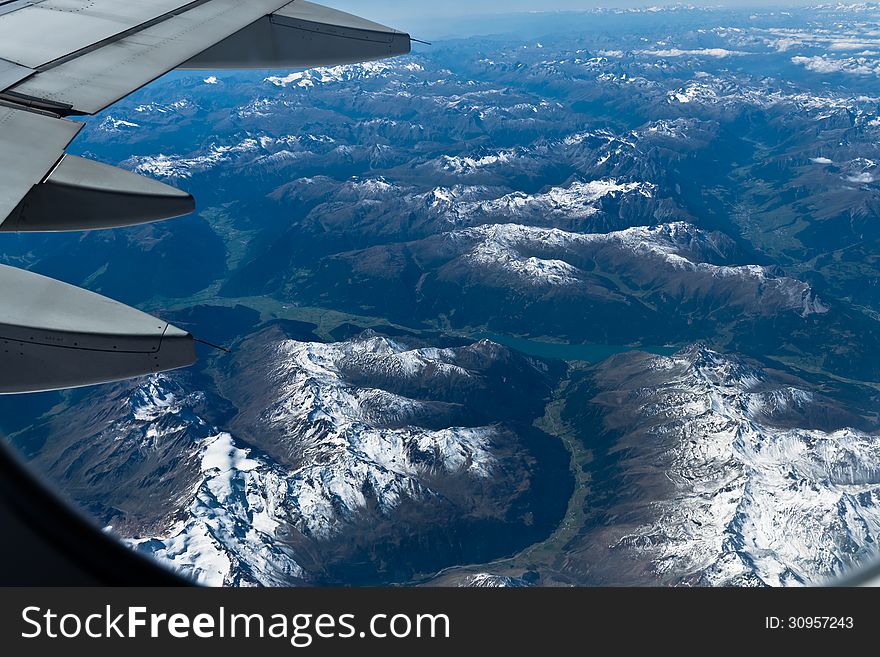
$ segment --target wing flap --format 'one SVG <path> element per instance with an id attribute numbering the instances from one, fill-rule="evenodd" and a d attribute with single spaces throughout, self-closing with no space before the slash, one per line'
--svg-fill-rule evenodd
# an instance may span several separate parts
<path id="1" fill-rule="evenodd" d="M 82 124 L 25 111 L 0 106 L 0 224 L 10 215 L 33 187 L 42 181 L 61 159 L 66 148 L 83 126 Z"/>

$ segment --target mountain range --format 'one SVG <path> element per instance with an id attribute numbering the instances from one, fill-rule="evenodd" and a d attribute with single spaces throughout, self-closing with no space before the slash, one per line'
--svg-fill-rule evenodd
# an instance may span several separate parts
<path id="1" fill-rule="evenodd" d="M 196 195 L 199 211 L 184 219 L 104 233 L 5 236 L 0 260 L 74 283 L 156 314 L 233 353 L 208 352 L 192 371 L 90 390 L 0 401 L 0 429 L 37 469 L 120 540 L 203 583 L 215 585 L 800 585 L 832 577 L 870 558 L 879 539 L 877 423 L 880 339 L 880 284 L 877 272 L 880 110 L 880 4 L 818 6 L 798 12 L 696 8 L 613 10 L 500 19 L 490 36 L 445 40 L 394 61 L 302 71 L 174 73 L 90 120 L 72 151 L 172 183 Z"/>

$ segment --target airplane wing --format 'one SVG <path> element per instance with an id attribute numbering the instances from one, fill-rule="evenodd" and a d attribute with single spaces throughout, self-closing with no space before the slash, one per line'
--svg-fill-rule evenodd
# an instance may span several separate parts
<path id="1" fill-rule="evenodd" d="M 173 69 L 298 68 L 370 61 L 410 53 L 410 35 L 364 19 L 302 0 L 0 0 L 0 232 L 92 230 L 132 225 L 189 214 L 196 207 L 193 197 L 162 183 L 112 166 L 64 153 L 83 125 L 74 117 L 94 114 Z M 55 281 L 7 267 L 0 267 L 0 347 L 0 394 L 90 385 L 191 365 L 195 359 L 193 337 L 172 326 L 111 301 Z"/>

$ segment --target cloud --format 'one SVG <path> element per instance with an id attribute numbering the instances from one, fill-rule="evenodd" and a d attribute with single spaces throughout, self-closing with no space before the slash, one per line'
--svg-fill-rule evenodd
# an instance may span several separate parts
<path id="1" fill-rule="evenodd" d="M 731 56 L 741 56 L 748 55 L 749 53 L 718 48 L 685 50 L 677 49 L 653 50 L 647 50 L 637 51 L 637 54 L 660 57 L 682 57 L 686 56 L 723 58 Z"/>
<path id="2" fill-rule="evenodd" d="M 802 66 L 808 70 L 816 73 L 825 74 L 843 73 L 845 74 L 867 76 L 873 75 L 880 76 L 880 61 L 872 60 L 862 57 L 853 57 L 838 59 L 830 58 L 826 55 L 809 57 L 797 56 L 791 58 L 792 63 Z"/>

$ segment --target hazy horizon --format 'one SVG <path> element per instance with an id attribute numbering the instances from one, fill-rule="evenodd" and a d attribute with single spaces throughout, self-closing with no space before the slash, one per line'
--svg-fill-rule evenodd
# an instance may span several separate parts
<path id="1" fill-rule="evenodd" d="M 356 14 L 427 38 L 436 38 L 453 30 L 460 36 L 468 36 L 476 32 L 468 32 L 468 25 L 457 26 L 453 21 L 459 18 L 536 12 L 573 11 L 601 8 L 631 8 L 661 6 L 688 5 L 723 8 L 743 8 L 806 7 L 822 4 L 816 0 L 703 0 L 691 0 L 685 3 L 679 2 L 628 0 L 545 0 L 538 2 L 530 0 L 446 0 L 441 3 L 427 3 L 410 0 L 320 0 L 323 4 Z"/>
<path id="2" fill-rule="evenodd" d="M 815 6 L 823 3 L 813 0 L 700 0 L 690 0 L 690 2 L 629 0 L 543 0 L 539 3 L 534 0 L 446 0 L 442 3 L 428 5 L 410 0 L 323 0 L 323 4 L 354 12 L 365 11 L 400 12 L 411 15 L 469 15 L 485 13 L 507 13 L 541 11 L 573 11 L 600 8 L 628 8 L 683 5 L 729 7 Z"/>

